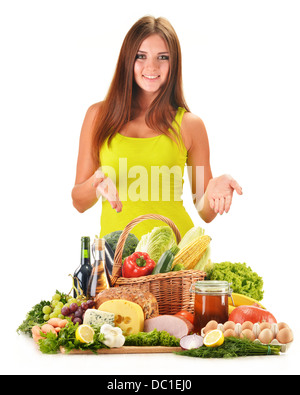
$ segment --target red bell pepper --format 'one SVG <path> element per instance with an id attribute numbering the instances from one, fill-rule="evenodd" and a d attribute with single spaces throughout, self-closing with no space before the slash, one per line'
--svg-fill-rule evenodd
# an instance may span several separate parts
<path id="1" fill-rule="evenodd" d="M 150 257 L 148 253 L 142 252 L 134 252 L 133 254 L 125 258 L 122 268 L 122 276 L 127 278 L 132 277 L 136 277 L 145 276 L 151 274 L 156 264 Z"/>

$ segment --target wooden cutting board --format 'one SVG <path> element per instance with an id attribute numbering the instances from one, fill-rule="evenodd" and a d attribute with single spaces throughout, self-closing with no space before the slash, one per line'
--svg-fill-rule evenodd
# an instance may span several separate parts
<path id="1" fill-rule="evenodd" d="M 155 346 L 149 347 L 151 346 L 122 346 L 124 347 L 107 349 L 105 348 L 97 350 L 97 354 L 128 354 L 151 353 L 169 353 L 183 350 L 179 347 L 173 347 Z M 95 354 L 90 350 L 80 350 L 74 349 L 67 353 L 64 347 L 60 347 L 61 353 L 66 354 L 76 354 L 80 355 L 89 354 Z"/>

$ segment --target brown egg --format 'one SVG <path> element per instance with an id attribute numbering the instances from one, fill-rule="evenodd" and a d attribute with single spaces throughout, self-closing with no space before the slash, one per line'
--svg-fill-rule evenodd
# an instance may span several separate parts
<path id="1" fill-rule="evenodd" d="M 241 327 L 242 331 L 246 329 L 252 330 L 253 328 L 254 323 L 253 325 L 253 323 L 249 321 L 245 321 L 242 325 Z"/>
<path id="2" fill-rule="evenodd" d="M 237 336 L 236 332 L 232 329 L 226 329 L 228 330 L 224 331 L 224 337 L 237 337 Z"/>
<path id="3" fill-rule="evenodd" d="M 237 325 L 232 321 L 229 321 L 225 322 L 225 323 L 223 327 L 224 328 L 224 332 L 229 329 L 235 330 L 233 329 L 235 329 L 235 325 Z"/>
<path id="4" fill-rule="evenodd" d="M 206 334 L 210 331 L 217 329 L 218 325 L 218 323 L 216 321 L 212 320 L 213 321 L 209 321 L 205 327 L 204 329 L 204 333 Z"/>
<path id="5" fill-rule="evenodd" d="M 276 338 L 277 338 L 278 342 L 282 344 L 286 344 L 292 342 L 293 340 L 293 334 L 290 328 L 284 328 L 280 330 L 279 331 Z"/>
<path id="6" fill-rule="evenodd" d="M 242 338 L 246 338 L 252 341 L 256 340 L 255 339 L 255 336 L 252 330 L 250 329 L 244 329 L 241 334 L 240 337 Z"/>
<path id="7" fill-rule="evenodd" d="M 269 344 L 273 339 L 273 334 L 271 330 L 267 328 L 264 328 L 259 335 L 258 339 L 264 344 Z"/>
<path id="8" fill-rule="evenodd" d="M 282 322 L 281 322 L 277 324 L 278 330 L 279 331 L 284 328 L 289 328 L 289 327 L 286 323 Z"/>
<path id="9" fill-rule="evenodd" d="M 260 327 L 261 331 L 265 329 L 271 329 L 271 324 L 267 322 L 262 322 L 261 324 L 260 322 Z"/>

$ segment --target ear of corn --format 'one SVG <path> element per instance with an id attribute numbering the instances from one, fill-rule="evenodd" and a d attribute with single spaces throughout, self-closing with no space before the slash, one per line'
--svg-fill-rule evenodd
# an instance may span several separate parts
<path id="1" fill-rule="evenodd" d="M 172 267 L 173 267 L 177 264 L 183 264 L 186 270 L 189 269 L 193 269 L 196 264 L 197 264 L 209 245 L 211 240 L 211 237 L 207 235 L 203 235 L 196 238 L 183 247 L 176 255 Z"/>

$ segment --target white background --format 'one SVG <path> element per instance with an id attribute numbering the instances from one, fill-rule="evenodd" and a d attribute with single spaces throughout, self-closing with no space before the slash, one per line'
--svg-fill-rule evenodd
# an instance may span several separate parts
<path id="1" fill-rule="evenodd" d="M 249 374 L 299 374 L 299 338 L 300 330 L 299 307 L 299 156 L 300 106 L 299 5 L 297 1 L 256 0 L 140 1 L 60 0 L 12 1 L 0 5 L 1 69 L 1 153 L 1 280 L 2 296 L 1 333 L 1 371 L 10 374 Z M 71 192 L 74 182 L 80 130 L 86 110 L 92 104 L 103 99 L 110 83 L 124 36 L 135 21 L 146 14 L 166 17 L 173 25 L 180 39 L 182 49 L 184 92 L 191 111 L 203 119 L 209 135 L 213 176 L 230 173 L 239 181 L 245 194 L 241 197 L 235 194 L 231 211 L 208 224 L 201 222 L 191 204 L 189 185 L 185 183 L 185 204 L 196 224 L 202 226 L 212 238 L 212 257 L 214 261 L 245 262 L 264 279 L 265 296 L 263 302 L 279 321 L 285 321 L 292 327 L 296 339 L 286 354 L 279 357 L 244 358 L 237 360 L 199 360 L 171 355 L 125 355 L 85 356 L 43 355 L 35 348 L 32 340 L 15 332 L 33 305 L 45 299 L 50 300 L 56 289 L 67 293 L 71 287 L 70 276 L 80 262 L 80 236 L 99 234 L 100 203 L 82 215 L 72 207 Z"/>

